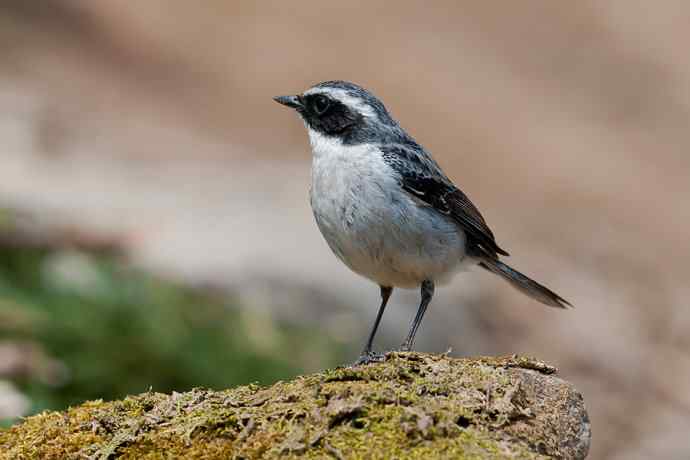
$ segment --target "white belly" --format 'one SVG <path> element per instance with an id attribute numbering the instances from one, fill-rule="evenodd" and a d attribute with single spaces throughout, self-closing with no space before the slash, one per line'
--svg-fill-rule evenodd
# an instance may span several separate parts
<path id="1" fill-rule="evenodd" d="M 446 280 L 460 268 L 465 259 L 465 234 L 454 221 L 432 209 L 419 203 L 401 189 L 393 172 L 383 160 L 378 150 L 367 146 L 343 146 L 322 138 L 312 142 L 314 153 L 312 171 L 311 204 L 318 227 L 332 250 L 351 270 L 374 281 L 380 285 L 407 288 L 417 287 L 426 279 L 439 283 Z"/>

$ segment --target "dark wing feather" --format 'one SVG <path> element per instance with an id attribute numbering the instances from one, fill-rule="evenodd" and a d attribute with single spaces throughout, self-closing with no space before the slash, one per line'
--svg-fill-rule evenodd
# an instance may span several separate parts
<path id="1" fill-rule="evenodd" d="M 451 181 L 445 176 L 436 162 L 417 145 L 403 145 L 396 144 L 380 146 L 384 160 L 400 175 L 402 188 L 421 201 L 431 206 L 438 211 L 453 218 L 467 232 L 468 254 L 496 259 L 498 254 L 508 256 L 508 253 L 499 247 L 492 232 L 477 208 L 463 192 L 453 185 Z"/>

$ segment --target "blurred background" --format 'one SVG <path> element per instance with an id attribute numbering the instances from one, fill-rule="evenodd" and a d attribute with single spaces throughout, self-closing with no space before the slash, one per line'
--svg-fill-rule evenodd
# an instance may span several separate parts
<path id="1" fill-rule="evenodd" d="M 271 95 L 297 93 L 322 80 L 349 79 L 375 91 L 407 130 L 432 152 L 447 172 L 477 203 L 515 266 L 555 289 L 578 308 L 568 311 L 547 310 L 480 270 L 463 275 L 438 292 L 417 340 L 419 350 L 441 352 L 452 346 L 454 355 L 529 353 L 551 362 L 583 393 L 593 423 L 592 459 L 690 458 L 690 244 L 690 60 L 688 54 L 690 3 L 677 1 L 483 2 L 342 2 L 326 8 L 322 2 L 150 0 L 146 2 L 72 0 L 0 1 L 0 329 L 0 424 L 45 409 L 60 409 L 87 399 L 110 399 L 148 390 L 181 391 L 198 385 L 219 388 L 256 381 L 266 383 L 355 359 L 378 306 L 378 288 L 348 271 L 330 252 L 315 227 L 308 205 L 310 155 L 305 130 L 296 116 L 272 102 Z M 397 290 L 384 319 L 377 346 L 388 349 L 400 343 L 418 303 L 418 292 Z"/>

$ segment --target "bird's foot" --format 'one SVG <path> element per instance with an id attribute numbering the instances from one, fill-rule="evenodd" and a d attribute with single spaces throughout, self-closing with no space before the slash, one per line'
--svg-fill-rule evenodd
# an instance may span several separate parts
<path id="1" fill-rule="evenodd" d="M 398 349 L 399 352 L 408 352 L 412 351 L 412 344 L 406 342 L 402 344 Z"/>
<path id="2" fill-rule="evenodd" d="M 381 353 L 377 353 L 373 351 L 369 350 L 362 353 L 354 364 L 355 365 L 365 365 L 376 362 L 381 362 L 385 360 L 385 355 Z"/>

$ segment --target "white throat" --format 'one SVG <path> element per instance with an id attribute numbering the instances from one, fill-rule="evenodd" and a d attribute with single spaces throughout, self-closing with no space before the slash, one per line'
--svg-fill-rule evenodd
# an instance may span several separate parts
<path id="1" fill-rule="evenodd" d="M 308 128 L 308 132 L 314 158 L 331 157 L 336 156 L 342 152 L 345 147 L 342 142 L 342 140 L 336 137 L 325 135 L 313 129 Z"/>

